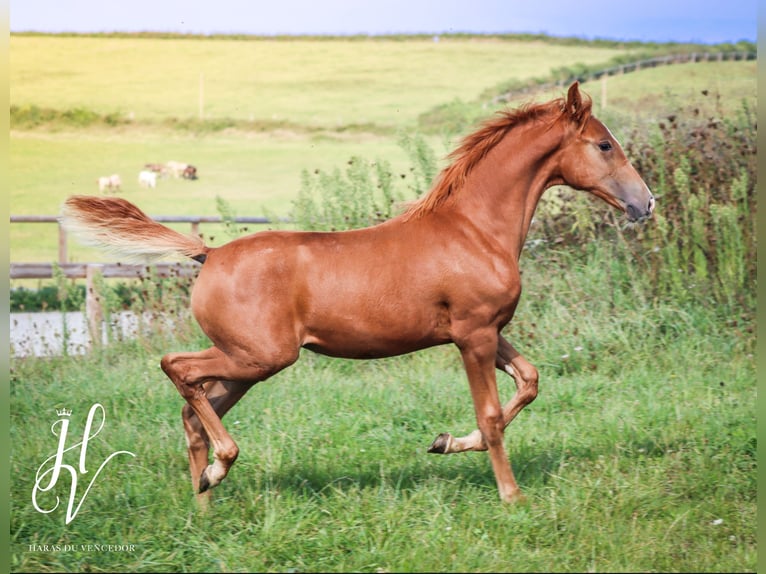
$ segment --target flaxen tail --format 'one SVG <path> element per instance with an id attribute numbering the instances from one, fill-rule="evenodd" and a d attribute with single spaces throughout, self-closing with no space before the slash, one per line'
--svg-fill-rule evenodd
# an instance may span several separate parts
<path id="1" fill-rule="evenodd" d="M 105 248 L 121 256 L 133 259 L 154 259 L 169 255 L 182 255 L 203 262 L 210 249 L 200 237 L 180 233 L 153 220 L 133 204 L 121 198 L 77 195 L 68 198 L 62 208 L 61 221 L 64 227 L 78 236 L 86 243 Z"/>

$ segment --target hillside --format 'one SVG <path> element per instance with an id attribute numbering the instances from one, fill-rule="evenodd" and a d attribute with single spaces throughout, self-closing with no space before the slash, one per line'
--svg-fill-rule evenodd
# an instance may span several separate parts
<path id="1" fill-rule="evenodd" d="M 113 173 L 122 174 L 124 195 L 154 214 L 216 214 L 216 197 L 224 198 L 240 215 L 288 214 L 300 188 L 302 171 L 337 169 L 353 156 L 390 162 L 396 172 L 407 173 L 409 159 L 398 143 L 402 135 L 426 132 L 437 157 L 445 157 L 455 144 L 455 138 L 499 107 L 519 104 L 533 96 L 522 96 L 509 103 L 491 103 L 491 94 L 500 94 L 511 84 L 549 78 L 568 69 L 595 69 L 633 58 L 696 47 L 628 45 L 598 42 L 560 42 L 539 38 L 470 37 L 350 39 L 272 39 L 11 35 L 11 107 L 10 201 L 13 214 L 56 214 L 61 201 L 71 193 L 97 193 L 96 177 Z M 753 61 L 699 63 L 649 69 L 608 79 L 608 109 L 603 110 L 601 82 L 586 82 L 582 88 L 593 96 L 598 111 L 629 126 L 623 116 L 647 115 L 649 121 L 682 104 L 694 103 L 714 113 L 736 111 L 743 100 L 755 103 L 756 65 Z M 20 224 L 11 228 L 11 260 L 50 260 L 55 257 L 55 227 Z M 174 159 L 195 164 L 201 176 L 197 182 L 165 180 L 155 191 L 138 187 L 137 173 L 145 163 Z M 560 89 L 535 94 L 536 99 L 559 96 Z M 72 257 L 96 256 L 74 246 Z M 702 97 L 703 89 L 715 97 Z"/>

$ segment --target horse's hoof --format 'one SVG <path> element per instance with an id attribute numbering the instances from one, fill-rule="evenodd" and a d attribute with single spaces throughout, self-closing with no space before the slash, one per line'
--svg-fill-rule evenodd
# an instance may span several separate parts
<path id="1" fill-rule="evenodd" d="M 210 496 L 210 491 L 200 494 L 196 494 L 195 497 L 197 504 L 198 509 L 202 512 L 206 512 L 209 508 Z"/>
<path id="2" fill-rule="evenodd" d="M 526 496 L 519 490 L 515 492 L 509 496 L 505 498 L 501 497 L 501 501 L 505 503 L 518 506 L 527 505 L 529 502 Z"/>
<path id="3" fill-rule="evenodd" d="M 446 454 L 451 440 L 451 435 L 448 433 L 441 433 L 433 442 L 429 448 L 427 452 L 431 453 L 442 454 Z"/>
<path id="4" fill-rule="evenodd" d="M 201 494 L 207 491 L 211 486 L 209 479 L 207 478 L 207 474 L 203 469 L 199 482 L 198 494 Z"/>

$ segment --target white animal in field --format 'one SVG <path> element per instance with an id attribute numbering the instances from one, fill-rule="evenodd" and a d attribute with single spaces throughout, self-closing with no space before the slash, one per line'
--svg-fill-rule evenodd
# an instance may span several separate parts
<path id="1" fill-rule="evenodd" d="M 173 177 L 177 178 L 181 177 L 184 172 L 188 166 L 188 164 L 175 161 L 168 161 L 165 165 L 169 173 L 173 174 Z"/>
<path id="2" fill-rule="evenodd" d="M 98 178 L 99 191 L 103 193 L 104 192 L 115 191 L 120 191 L 121 185 L 121 180 L 119 175 L 115 174 L 109 176 L 103 176 Z"/>
<path id="3" fill-rule="evenodd" d="M 138 181 L 141 187 L 156 188 L 157 174 L 154 172 L 143 170 L 139 173 Z"/>

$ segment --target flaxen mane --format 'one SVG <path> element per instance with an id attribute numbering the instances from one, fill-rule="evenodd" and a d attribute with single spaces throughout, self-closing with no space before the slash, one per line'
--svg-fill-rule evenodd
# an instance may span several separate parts
<path id="1" fill-rule="evenodd" d="M 476 131 L 464 138 L 459 147 L 449 154 L 448 158 L 453 160 L 451 164 L 442 170 L 430 192 L 412 203 L 405 212 L 405 217 L 410 218 L 417 217 L 431 211 L 452 197 L 454 193 L 461 189 L 469 173 L 505 136 L 513 128 L 523 123 L 551 115 L 556 119 L 565 112 L 566 101 L 562 98 L 541 104 L 527 104 L 517 109 L 498 112 L 495 118 L 487 121 Z M 577 121 L 590 112 L 591 103 L 588 99 L 583 110 L 579 110 Z"/>

